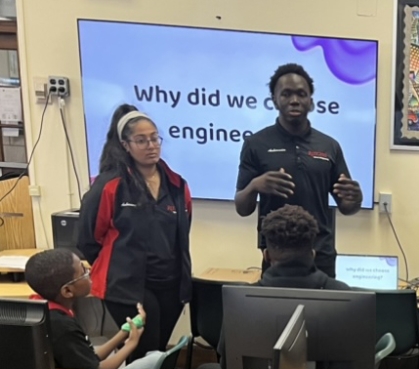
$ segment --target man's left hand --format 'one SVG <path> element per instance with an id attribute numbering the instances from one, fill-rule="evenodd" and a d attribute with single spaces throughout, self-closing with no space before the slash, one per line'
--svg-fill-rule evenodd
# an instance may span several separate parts
<path id="1" fill-rule="evenodd" d="M 339 178 L 337 183 L 334 184 L 333 189 L 333 193 L 346 202 L 358 203 L 362 203 L 362 193 L 358 182 L 351 179 L 347 177 L 342 173 Z"/>

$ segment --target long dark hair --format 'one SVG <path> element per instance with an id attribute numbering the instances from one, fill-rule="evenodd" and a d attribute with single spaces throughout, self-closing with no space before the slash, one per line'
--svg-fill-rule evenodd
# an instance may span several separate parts
<path id="1" fill-rule="evenodd" d="M 134 160 L 121 144 L 121 140 L 126 141 L 132 133 L 132 129 L 138 122 L 140 118 L 133 118 L 126 124 L 121 134 L 121 139 L 118 137 L 117 126 L 120 119 L 127 114 L 133 111 L 139 111 L 135 106 L 127 104 L 121 104 L 115 111 L 112 117 L 110 126 L 107 134 L 106 141 L 101 155 L 99 172 L 116 171 L 128 184 L 131 190 L 132 190 L 139 194 L 138 203 L 142 204 L 148 200 L 146 192 L 146 183 L 141 173 L 136 169 Z M 150 121 L 155 127 L 155 122 Z"/>

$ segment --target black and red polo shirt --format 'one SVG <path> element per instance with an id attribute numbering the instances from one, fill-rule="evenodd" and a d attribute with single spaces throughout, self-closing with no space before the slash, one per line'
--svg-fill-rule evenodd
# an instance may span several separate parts
<path id="1" fill-rule="evenodd" d="M 247 138 L 242 147 L 237 184 L 237 190 L 242 190 L 249 184 L 252 179 L 268 171 L 276 171 L 282 168 L 292 176 L 295 186 L 294 195 L 286 199 L 274 195 L 260 194 L 258 230 L 260 230 L 262 218 L 268 213 L 281 207 L 285 204 L 297 205 L 301 206 L 315 217 L 318 222 L 320 231 L 315 242 L 315 248 L 317 253 L 316 264 L 322 264 L 322 260 L 334 258 L 336 254 L 332 227 L 333 221 L 328 203 L 328 196 L 332 193 L 332 189 L 341 174 L 350 175 L 339 143 L 331 137 L 311 127 L 303 136 L 295 136 L 286 131 L 278 122 L 274 125 L 267 127 Z M 266 247 L 263 237 L 259 237 L 258 247 L 262 248 Z"/>

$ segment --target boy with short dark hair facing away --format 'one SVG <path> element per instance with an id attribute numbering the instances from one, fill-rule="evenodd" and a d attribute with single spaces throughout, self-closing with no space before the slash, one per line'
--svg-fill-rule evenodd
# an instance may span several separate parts
<path id="1" fill-rule="evenodd" d="M 266 247 L 264 251 L 264 259 L 270 266 L 255 285 L 267 287 L 336 290 L 350 290 L 349 286 L 342 282 L 330 277 L 325 273 L 317 268 L 315 264 L 315 256 L 314 243 L 319 230 L 317 220 L 301 206 L 287 204 L 268 214 L 263 218 L 261 232 L 266 240 Z M 226 369 L 225 354 L 225 338 L 222 330 L 217 350 L 220 355 L 220 365 L 203 365 L 201 369 Z M 315 368 L 342 369 L 351 368 L 349 363 L 334 363 L 318 362 Z"/>
<path id="2" fill-rule="evenodd" d="M 300 206 L 286 204 L 282 207 L 266 215 L 262 222 L 261 232 L 266 240 L 266 247 L 264 250 L 264 259 L 270 266 L 263 274 L 261 279 L 258 283 L 259 286 L 289 288 L 317 289 L 336 290 L 350 290 L 349 286 L 342 282 L 330 277 L 315 266 L 315 254 L 314 245 L 319 230 L 317 221 L 310 213 Z"/>
<path id="3" fill-rule="evenodd" d="M 32 256 L 26 264 L 25 275 L 28 285 L 39 295 L 33 295 L 32 299 L 47 299 L 50 312 L 50 319 L 53 353 L 56 367 L 63 369 L 117 369 L 136 348 L 144 330 L 142 326 L 145 321 L 146 315 L 140 303 L 137 307 L 139 315 L 133 319 L 127 318 L 128 326 L 124 326 L 113 338 L 101 346 L 94 349 L 89 339 L 77 321 L 72 309 L 76 298 L 82 298 L 89 295 L 91 287 L 89 272 L 78 257 L 70 251 L 65 249 L 55 249 L 41 252 Z M 156 352 L 156 355 L 149 355 L 143 359 L 137 360 L 130 364 L 126 369 L 136 369 L 152 367 L 160 356 L 161 352 Z M 123 345 L 113 356 L 109 355 L 123 344 Z"/>

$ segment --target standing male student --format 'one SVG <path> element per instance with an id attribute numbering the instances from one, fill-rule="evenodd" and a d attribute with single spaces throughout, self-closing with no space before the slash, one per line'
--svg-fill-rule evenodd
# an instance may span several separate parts
<path id="1" fill-rule="evenodd" d="M 337 141 L 312 127 L 307 114 L 315 109 L 312 97 L 314 90 L 313 80 L 301 66 L 296 64 L 287 64 L 279 67 L 271 78 L 269 86 L 273 102 L 279 114 L 275 124 L 265 128 L 245 140 L 241 153 L 235 200 L 236 210 L 240 216 L 248 216 L 256 210 L 258 194 L 260 196 L 258 230 L 260 231 L 262 219 L 271 211 L 288 204 L 301 206 L 314 216 L 319 226 L 319 231 L 314 244 L 316 255 L 315 262 L 317 267 L 331 277 L 335 277 L 335 266 L 336 252 L 333 239 L 332 220 L 328 213 L 328 194 L 332 194 L 341 213 L 345 215 L 355 214 L 360 208 L 362 201 L 362 193 L 358 182 L 351 179 L 341 147 Z M 258 247 L 263 250 L 267 247 L 264 237 L 260 234 Z M 269 266 L 265 261 L 262 265 L 263 272 Z"/>

